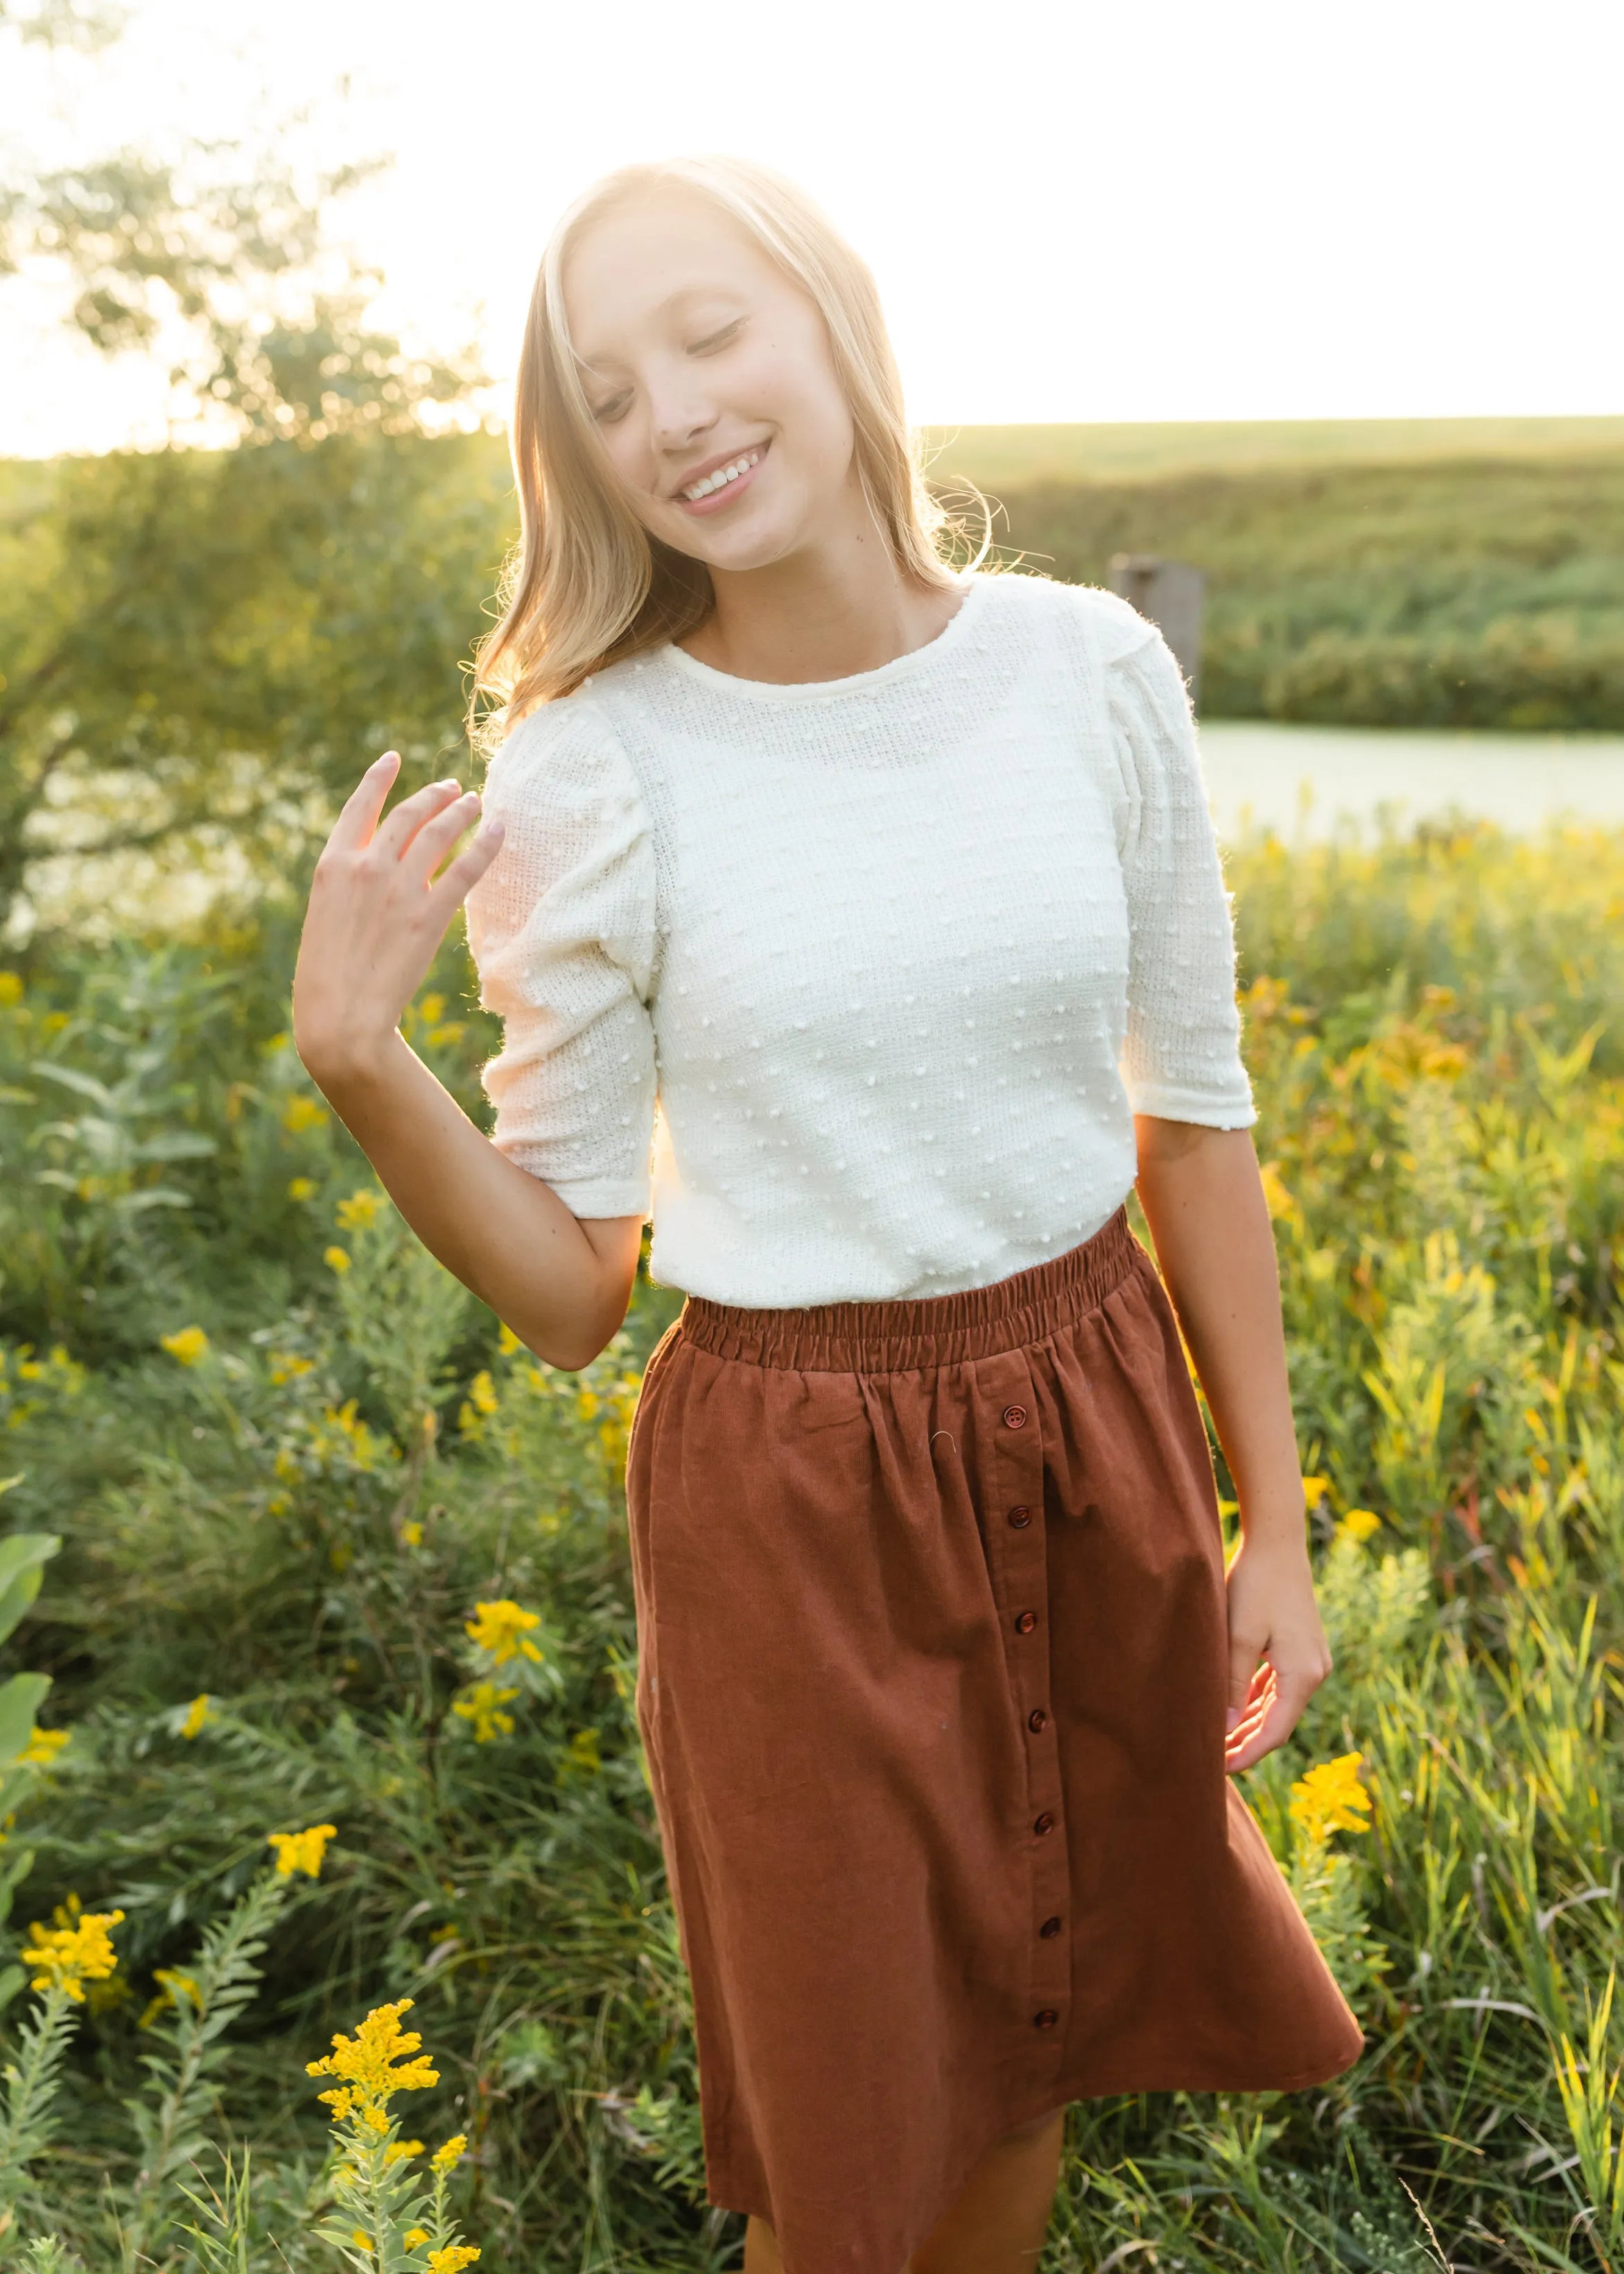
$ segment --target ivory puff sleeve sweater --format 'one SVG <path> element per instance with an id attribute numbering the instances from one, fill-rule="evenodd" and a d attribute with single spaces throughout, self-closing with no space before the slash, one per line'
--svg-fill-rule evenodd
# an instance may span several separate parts
<path id="1" fill-rule="evenodd" d="M 674 647 L 614 666 L 521 721 L 492 757 L 484 802 L 508 835 L 467 906 L 483 1003 L 504 1020 L 503 1048 L 484 1070 L 498 1147 L 583 1217 L 652 1215 L 651 1276 L 726 1305 L 780 1307 L 943 1295 L 997 1281 L 1077 1246 L 1113 1216 L 1136 1177 L 1135 1112 L 1234 1129 L 1256 1119 L 1239 1046 L 1232 927 L 1184 681 L 1160 633 L 1115 595 L 1019 574 L 974 576 L 939 636 L 878 669 L 836 681 L 779 686 L 725 675 Z"/>

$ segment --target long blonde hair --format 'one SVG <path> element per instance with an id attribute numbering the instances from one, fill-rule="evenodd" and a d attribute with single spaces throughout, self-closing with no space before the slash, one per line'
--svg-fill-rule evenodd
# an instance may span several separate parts
<path id="1" fill-rule="evenodd" d="M 561 286 L 565 262 L 576 237 L 595 219 L 643 197 L 677 187 L 703 194 L 734 219 L 811 299 L 823 317 L 855 429 L 855 466 L 865 498 L 906 578 L 935 586 L 951 580 L 942 545 L 956 532 L 929 490 L 906 418 L 899 376 L 871 271 L 805 192 L 767 168 L 737 158 L 710 155 L 627 166 L 597 182 L 566 212 L 546 245 L 531 298 L 518 373 L 512 441 L 523 534 L 501 580 L 501 618 L 478 651 L 470 722 L 477 740 L 511 725 L 538 704 L 568 693 L 605 665 L 680 638 L 702 623 L 715 604 L 707 567 L 651 537 L 620 494 L 611 476 L 570 343 Z"/>

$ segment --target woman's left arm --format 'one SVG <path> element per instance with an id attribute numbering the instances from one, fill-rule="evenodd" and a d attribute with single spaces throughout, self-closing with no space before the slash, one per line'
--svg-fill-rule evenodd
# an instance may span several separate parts
<path id="1" fill-rule="evenodd" d="M 1276 1254 L 1251 1130 L 1226 1129 L 1138 1114 L 1138 1191 L 1162 1276 L 1207 1403 L 1237 1495 L 1242 1540 L 1228 1571 L 1229 1681 L 1226 1769 L 1244 1770 L 1286 1740 L 1333 1664 L 1316 1605 L 1307 1548 L 1304 1499 L 1289 1386 Z"/>

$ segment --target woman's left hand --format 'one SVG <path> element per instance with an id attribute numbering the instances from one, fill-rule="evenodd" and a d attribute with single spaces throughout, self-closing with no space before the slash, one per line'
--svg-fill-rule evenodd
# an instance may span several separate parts
<path id="1" fill-rule="evenodd" d="M 1278 1542 L 1244 1540 L 1230 1564 L 1227 1582 L 1229 1650 L 1229 1726 L 1225 1743 L 1225 1771 L 1231 1774 L 1247 1768 L 1286 1741 L 1297 1723 L 1310 1698 L 1332 1671 L 1332 1659 L 1318 1610 L 1306 1547 L 1289 1539 Z"/>

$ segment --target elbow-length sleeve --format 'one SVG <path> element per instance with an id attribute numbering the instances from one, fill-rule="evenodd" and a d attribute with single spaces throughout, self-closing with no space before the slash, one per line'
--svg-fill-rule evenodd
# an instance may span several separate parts
<path id="1" fill-rule="evenodd" d="M 1110 719 L 1129 809 L 1123 863 L 1131 930 L 1126 1035 L 1120 1069 L 1133 1112 L 1228 1129 L 1249 1126 L 1257 1118 L 1249 1077 L 1241 1057 L 1232 915 L 1207 802 L 1188 695 L 1176 660 L 1161 633 L 1150 626 L 1147 636 L 1108 662 Z"/>
<path id="2" fill-rule="evenodd" d="M 482 1082 L 496 1110 L 493 1141 L 507 1156 L 554 1189 L 577 1218 L 649 1215 L 658 1071 L 650 1009 L 657 936 L 655 866 L 649 824 L 639 785 L 611 727 L 596 705 L 578 695 L 543 706 L 520 723 L 492 758 L 484 794 L 485 814 L 505 825 L 503 847 L 467 898 L 469 937 L 484 1005 L 503 1020 L 502 1049 L 484 1068 Z"/>

